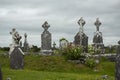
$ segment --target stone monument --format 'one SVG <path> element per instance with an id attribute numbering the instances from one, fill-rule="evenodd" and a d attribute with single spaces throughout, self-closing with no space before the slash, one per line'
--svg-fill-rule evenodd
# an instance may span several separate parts
<path id="1" fill-rule="evenodd" d="M 94 46 L 96 50 L 99 49 L 101 49 L 101 51 L 104 50 L 104 46 L 103 41 L 102 32 L 99 31 L 99 28 L 102 23 L 99 21 L 99 18 L 97 18 L 94 24 L 96 27 L 96 32 L 94 32 L 93 42 L 93 46 Z"/>
<path id="2" fill-rule="evenodd" d="M 60 50 L 61 49 L 63 49 L 67 47 L 68 45 L 68 40 L 64 39 L 66 38 L 61 38 L 59 41 Z"/>
<path id="3" fill-rule="evenodd" d="M 82 17 L 78 20 L 79 27 L 80 25 L 79 31 L 74 38 L 74 42 L 75 46 L 82 46 L 84 51 L 84 52 L 88 52 L 88 37 L 84 32 L 84 28 L 83 27 L 85 24 L 85 22 Z"/>
<path id="4" fill-rule="evenodd" d="M 12 35 L 12 44 L 10 44 L 10 49 L 9 53 L 10 61 L 10 67 L 13 69 L 23 69 L 24 63 L 23 55 L 24 55 L 23 51 L 21 50 L 20 43 L 21 38 L 22 38 L 16 30 L 14 27 L 12 30 L 13 31 L 9 33 Z"/>
<path id="5" fill-rule="evenodd" d="M 117 48 L 117 49 L 116 62 L 116 73 L 115 80 L 120 80 L 120 41 L 118 41 L 118 45 L 119 44 Z"/>
<path id="6" fill-rule="evenodd" d="M 29 50 L 29 45 L 27 41 L 27 34 L 25 32 L 24 37 L 25 37 L 23 50 L 25 51 L 23 52 L 28 52 Z"/>
<path id="7" fill-rule="evenodd" d="M 44 55 L 51 55 L 52 51 L 51 42 L 51 34 L 48 30 L 48 29 L 50 26 L 46 20 L 42 26 L 44 29 L 43 33 L 41 35 L 41 54 Z"/>

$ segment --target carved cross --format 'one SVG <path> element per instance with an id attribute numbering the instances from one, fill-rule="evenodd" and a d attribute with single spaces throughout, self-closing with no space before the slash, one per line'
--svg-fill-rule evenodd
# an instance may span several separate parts
<path id="1" fill-rule="evenodd" d="M 50 26 L 46 20 L 42 26 L 43 27 L 46 32 Z"/>
<path id="2" fill-rule="evenodd" d="M 96 27 L 97 31 L 99 31 L 99 26 L 102 24 L 99 20 L 99 18 L 97 18 L 94 24 Z"/>
<path id="3" fill-rule="evenodd" d="M 79 27 L 80 25 L 80 30 L 78 31 L 83 32 L 83 27 L 85 24 L 85 20 L 84 22 L 83 17 L 81 17 L 78 21 Z"/>

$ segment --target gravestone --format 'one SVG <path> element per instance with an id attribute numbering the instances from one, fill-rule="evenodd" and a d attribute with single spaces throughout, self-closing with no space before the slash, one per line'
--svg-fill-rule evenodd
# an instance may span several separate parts
<path id="1" fill-rule="evenodd" d="M 23 50 L 25 51 L 23 52 L 28 52 L 29 50 L 29 45 L 27 41 L 27 34 L 25 32 L 24 37 L 25 37 Z"/>
<path id="2" fill-rule="evenodd" d="M 12 41 L 13 41 L 11 45 L 10 43 L 10 49 L 9 53 L 10 61 L 10 67 L 13 69 L 23 69 L 24 63 L 23 54 L 24 56 L 24 54 L 21 48 L 20 43 L 21 38 L 22 38 L 16 30 L 14 27 L 12 30 L 13 31 L 9 33 L 12 35 Z"/>
<path id="3" fill-rule="evenodd" d="M 84 32 L 83 26 L 85 25 L 85 22 L 82 17 L 81 17 L 78 22 L 79 26 L 80 26 L 79 31 L 75 36 L 74 38 L 74 42 L 75 46 L 82 46 L 84 51 L 84 52 L 88 52 L 88 37 Z"/>
<path id="4" fill-rule="evenodd" d="M 13 51 L 10 56 L 10 67 L 13 69 L 23 69 L 24 65 L 24 58 L 23 60 L 24 57 L 21 51 L 20 47 L 15 47 Z"/>
<path id="5" fill-rule="evenodd" d="M 120 80 L 120 41 L 118 41 L 118 45 L 119 44 L 117 48 L 117 49 L 116 62 L 116 75 L 115 80 Z"/>
<path id="6" fill-rule="evenodd" d="M 48 30 L 48 29 L 50 26 L 46 20 L 42 26 L 44 29 L 43 33 L 41 35 L 41 54 L 44 55 L 51 55 L 52 51 L 51 48 L 52 50 L 51 43 L 52 40 L 51 39 L 51 34 Z"/>
<path id="7" fill-rule="evenodd" d="M 67 47 L 68 45 L 68 40 L 64 39 L 66 38 L 61 38 L 59 41 L 60 50 L 61 49 L 63 49 Z"/>
<path id="8" fill-rule="evenodd" d="M 1 65 L 0 68 L 0 80 L 2 80 L 2 74 Z"/>
<path id="9" fill-rule="evenodd" d="M 104 45 L 103 42 L 102 32 L 99 31 L 99 28 L 102 23 L 99 21 L 99 18 L 97 18 L 94 24 L 96 27 L 96 32 L 94 32 L 93 43 L 94 48 L 95 46 L 95 51 L 98 51 L 96 50 L 101 49 L 102 52 L 103 50 L 103 52 L 100 53 L 103 53 L 104 51 Z"/>

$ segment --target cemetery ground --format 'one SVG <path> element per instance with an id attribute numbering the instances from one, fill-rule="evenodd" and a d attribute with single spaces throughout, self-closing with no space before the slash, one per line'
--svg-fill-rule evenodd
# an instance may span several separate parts
<path id="1" fill-rule="evenodd" d="M 3 79 L 4 80 L 9 77 L 12 79 L 10 80 L 103 80 L 102 77 L 103 75 L 107 75 L 109 76 L 109 80 L 115 80 L 114 75 L 115 77 L 115 63 L 113 62 L 111 62 L 103 58 L 99 65 L 98 65 L 94 68 L 89 68 L 88 66 L 81 64 L 77 64 L 70 62 L 69 62 L 62 56 L 41 56 L 32 54 L 24 56 L 25 64 L 24 69 L 22 70 L 16 70 L 10 69 L 10 66 L 9 57 L 2 53 L 6 53 L 8 52 L 0 51 L 0 62 L 2 67 Z"/>

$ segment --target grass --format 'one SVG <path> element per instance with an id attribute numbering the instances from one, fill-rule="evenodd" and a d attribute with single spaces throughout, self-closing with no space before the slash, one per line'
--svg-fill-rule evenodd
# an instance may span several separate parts
<path id="1" fill-rule="evenodd" d="M 13 80 L 97 80 L 95 79 L 101 78 L 102 75 L 106 75 L 110 76 L 111 79 L 109 80 L 116 80 L 114 79 L 115 73 L 114 75 L 115 71 L 115 64 L 114 62 L 110 62 L 106 60 L 107 61 L 103 61 L 95 68 L 99 71 L 94 71 L 94 70 L 82 64 L 76 64 L 68 62 L 67 62 L 63 56 L 44 56 L 32 55 L 28 55 L 24 56 L 25 63 L 24 70 L 13 70 L 9 68 L 9 57 L 4 55 L 1 55 L 0 58 L 0 64 L 2 65 L 3 79 L 4 80 L 6 80 L 7 77 L 9 77 Z M 100 80 L 102 79 L 98 79 Z"/>
<path id="2" fill-rule="evenodd" d="M 101 77 L 101 75 L 95 74 L 80 73 L 68 73 L 54 72 L 40 71 L 25 70 L 14 70 L 3 68 L 3 72 L 4 76 L 3 75 L 3 80 L 6 80 L 7 77 L 9 77 L 13 80 L 94 80 L 98 79 L 102 80 Z M 111 80 L 114 80 L 114 77 L 111 77 Z"/>

